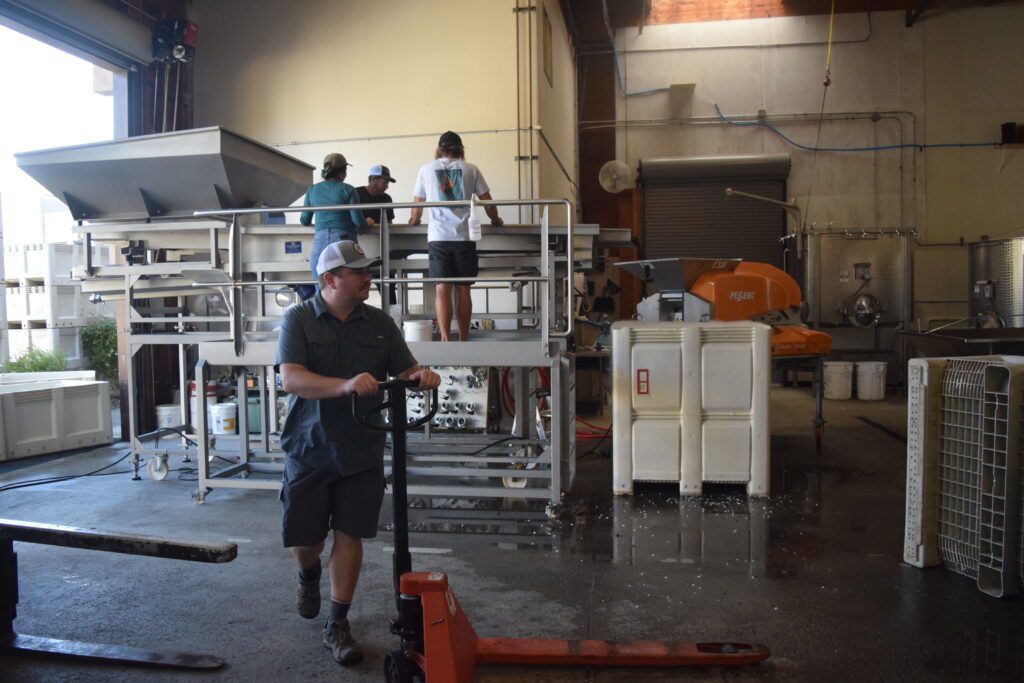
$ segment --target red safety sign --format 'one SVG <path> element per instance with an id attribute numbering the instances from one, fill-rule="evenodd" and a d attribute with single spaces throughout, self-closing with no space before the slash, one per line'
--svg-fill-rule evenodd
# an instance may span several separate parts
<path id="1" fill-rule="evenodd" d="M 636 374 L 636 393 L 639 395 L 649 395 L 650 391 L 649 384 L 649 369 L 637 369 Z"/>

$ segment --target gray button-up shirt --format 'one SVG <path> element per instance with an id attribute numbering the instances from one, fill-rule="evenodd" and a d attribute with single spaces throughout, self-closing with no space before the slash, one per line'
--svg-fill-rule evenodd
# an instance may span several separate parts
<path id="1" fill-rule="evenodd" d="M 292 363 L 324 376 L 350 378 L 366 371 L 382 382 L 388 375 L 395 376 L 417 364 L 394 321 L 381 310 L 361 303 L 343 323 L 329 313 L 319 293 L 315 297 L 287 309 L 278 339 L 277 364 Z M 360 413 L 364 414 L 380 402 L 379 396 L 307 400 L 295 395 L 282 430 L 280 442 L 288 457 L 303 467 L 327 469 L 349 475 L 382 466 L 386 434 L 367 429 L 356 423 L 352 415 L 352 399 L 357 400 Z"/>

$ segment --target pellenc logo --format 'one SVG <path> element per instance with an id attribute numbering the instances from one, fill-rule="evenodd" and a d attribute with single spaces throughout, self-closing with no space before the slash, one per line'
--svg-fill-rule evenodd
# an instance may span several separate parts
<path id="1" fill-rule="evenodd" d="M 729 293 L 729 299 L 734 302 L 751 301 L 755 300 L 755 292 L 751 291 L 734 291 Z"/>

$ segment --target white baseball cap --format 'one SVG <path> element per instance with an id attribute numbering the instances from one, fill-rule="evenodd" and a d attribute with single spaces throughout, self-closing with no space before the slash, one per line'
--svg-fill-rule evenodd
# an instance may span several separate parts
<path id="1" fill-rule="evenodd" d="M 367 268 L 379 262 L 379 259 L 365 257 L 365 253 L 358 243 L 350 240 L 342 240 L 328 245 L 320 255 L 317 264 L 317 274 L 321 275 L 339 267 L 355 269 Z"/>

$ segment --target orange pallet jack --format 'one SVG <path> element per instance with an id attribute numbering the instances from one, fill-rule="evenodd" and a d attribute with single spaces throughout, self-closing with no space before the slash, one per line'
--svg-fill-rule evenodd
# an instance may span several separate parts
<path id="1" fill-rule="evenodd" d="M 692 643 L 652 641 L 623 641 L 497 638 L 481 638 L 476 633 L 442 572 L 412 572 L 409 548 L 406 461 L 406 431 L 423 426 L 435 415 L 438 404 L 437 389 L 433 390 L 430 412 L 419 420 L 408 422 L 405 389 L 417 386 L 418 381 L 392 380 L 380 384 L 380 389 L 388 392 L 388 399 L 363 416 L 359 415 L 353 400 L 353 415 L 364 427 L 390 433 L 392 440 L 392 495 L 394 511 L 394 545 L 393 568 L 398 616 L 392 622 L 390 631 L 401 638 L 401 648 L 390 652 L 385 659 L 384 672 L 387 683 L 412 683 L 419 678 L 428 683 L 471 683 L 477 664 L 649 667 L 729 667 L 751 665 L 764 661 L 771 654 L 765 645 L 731 642 Z M 370 417 L 390 408 L 390 424 L 371 422 Z"/>

